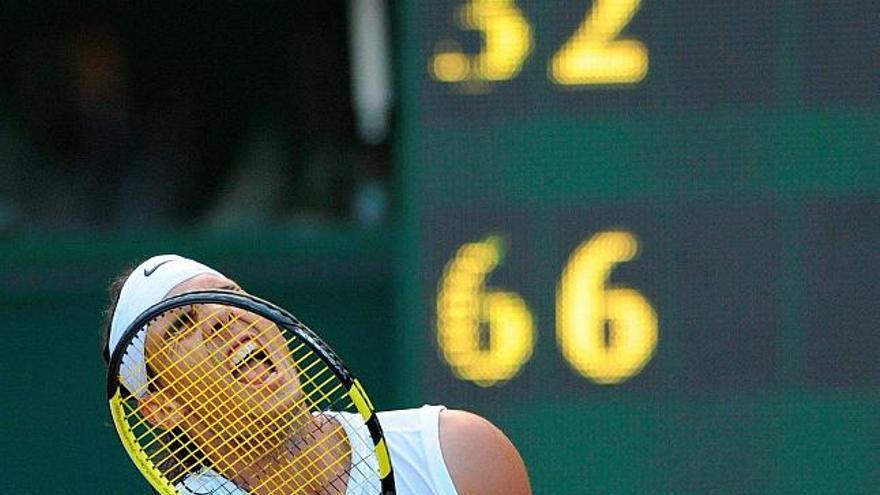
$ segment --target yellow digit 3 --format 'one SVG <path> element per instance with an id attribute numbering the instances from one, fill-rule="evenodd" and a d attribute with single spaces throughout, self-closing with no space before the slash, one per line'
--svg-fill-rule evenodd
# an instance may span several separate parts
<path id="1" fill-rule="evenodd" d="M 431 63 L 430 71 L 437 80 L 444 82 L 486 81 L 491 82 L 510 80 L 518 74 L 531 51 L 533 42 L 532 27 L 512 0 L 471 0 L 459 10 L 456 17 L 457 22 L 463 29 L 481 31 L 483 38 L 483 50 L 474 56 L 463 53 L 458 42 L 446 41 L 437 44 Z"/>
<path id="2" fill-rule="evenodd" d="M 535 330 L 532 314 L 521 297 L 514 293 L 487 289 L 485 285 L 487 277 L 500 263 L 503 257 L 503 242 L 498 236 L 490 236 L 480 241 L 462 245 L 457 251 L 453 259 L 447 264 L 439 284 L 437 300 L 437 342 L 443 357 L 458 377 L 484 387 L 492 386 L 511 379 L 531 357 L 535 339 Z M 488 329 L 488 339 L 481 339 L 481 325 Z"/>
<path id="3" fill-rule="evenodd" d="M 637 374 L 651 358 L 657 346 L 658 334 L 657 316 L 650 304 L 640 293 L 633 289 L 609 287 L 607 281 L 615 265 L 632 259 L 638 254 L 638 241 L 631 233 L 623 231 L 611 231 L 598 233 L 577 247 L 571 255 L 558 284 L 556 302 L 557 324 L 557 341 L 563 355 L 575 371 L 596 383 L 605 384 L 619 383 Z"/>
<path id="4" fill-rule="evenodd" d="M 632 18 L 640 6 L 640 0 L 596 0 L 593 8 L 575 32 L 553 56 L 548 67 L 549 77 L 557 83 L 563 85 L 593 85 L 634 84 L 644 79 L 648 72 L 648 52 L 643 43 L 633 39 L 618 39 L 620 32 Z"/>

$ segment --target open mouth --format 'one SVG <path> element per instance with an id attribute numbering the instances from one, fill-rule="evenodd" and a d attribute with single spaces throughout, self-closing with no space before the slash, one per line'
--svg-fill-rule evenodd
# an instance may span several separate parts
<path id="1" fill-rule="evenodd" d="M 243 384 L 252 386 L 264 384 L 271 380 L 277 372 L 276 367 L 266 350 L 255 342 L 249 340 L 236 348 L 231 356 L 233 367 L 232 373 L 234 378 Z"/>

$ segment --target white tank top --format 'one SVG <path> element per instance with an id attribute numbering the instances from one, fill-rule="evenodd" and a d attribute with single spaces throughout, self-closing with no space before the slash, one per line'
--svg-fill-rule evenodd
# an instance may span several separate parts
<path id="1" fill-rule="evenodd" d="M 425 405 L 418 409 L 397 410 L 377 413 L 389 450 L 397 495 L 458 495 L 441 453 L 439 439 L 439 414 L 446 407 Z M 215 494 L 230 495 L 247 495 L 233 483 L 212 470 L 205 469 L 190 475 L 175 487 L 185 495 Z M 363 425 L 363 431 L 356 431 L 351 422 L 344 420 L 345 413 L 333 413 L 343 425 L 351 443 L 355 464 L 369 455 L 370 445 L 366 440 L 369 433 Z M 350 474 L 346 495 L 378 494 L 378 478 L 354 469 Z M 373 466 L 367 472 L 375 473 L 377 468 Z"/>
<path id="2" fill-rule="evenodd" d="M 458 495 L 441 453 L 439 438 L 439 414 L 445 407 L 426 405 L 420 408 L 377 413 L 390 454 L 397 495 Z"/>

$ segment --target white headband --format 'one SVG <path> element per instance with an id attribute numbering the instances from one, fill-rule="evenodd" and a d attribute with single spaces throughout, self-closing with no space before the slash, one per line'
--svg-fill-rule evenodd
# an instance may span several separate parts
<path id="1" fill-rule="evenodd" d="M 212 274 L 223 277 L 220 273 L 198 262 L 176 255 L 162 255 L 152 257 L 134 269 L 122 287 L 112 318 L 108 346 L 111 357 L 124 333 L 128 328 L 146 309 L 163 300 L 172 289 L 184 281 L 201 274 Z M 144 355 L 144 344 L 146 336 L 146 325 L 132 341 L 124 357 L 120 369 L 120 381 L 133 394 L 140 397 L 146 394 L 146 385 L 148 381 Z"/>

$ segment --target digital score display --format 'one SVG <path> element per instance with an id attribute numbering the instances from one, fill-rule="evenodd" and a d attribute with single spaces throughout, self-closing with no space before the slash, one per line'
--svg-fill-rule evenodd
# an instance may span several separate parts
<path id="1" fill-rule="evenodd" d="M 529 210 L 484 204 L 461 210 L 446 207 L 425 216 L 421 236 L 432 243 L 423 247 L 421 295 L 429 304 L 420 323 L 435 336 L 422 348 L 420 363 L 431 365 L 423 373 L 432 391 L 478 401 L 527 396 L 537 401 L 557 397 L 590 397 L 602 389 L 615 394 L 675 394 L 675 387 L 685 384 L 691 394 L 779 389 L 783 382 L 783 356 L 788 351 L 779 334 L 781 311 L 778 286 L 784 269 L 780 214 L 768 204 L 742 205 L 687 202 L 675 206 L 645 205 L 584 206 L 569 205 Z"/>
<path id="2" fill-rule="evenodd" d="M 596 234 L 576 248 L 564 269 L 556 290 L 556 340 L 562 355 L 573 369 L 586 378 L 602 385 L 619 383 L 638 373 L 653 355 L 657 344 L 658 327 L 656 313 L 647 300 L 635 289 L 608 286 L 609 274 L 616 264 L 632 260 L 638 252 L 638 239 L 627 231 L 610 231 Z M 530 358 L 535 344 L 535 327 L 534 318 L 526 302 L 515 293 L 485 287 L 488 277 L 498 266 L 504 254 L 503 238 L 490 236 L 482 240 L 462 245 L 444 269 L 437 296 L 437 342 L 444 358 L 458 377 L 481 386 L 492 386 L 512 378 Z"/>
<path id="3" fill-rule="evenodd" d="M 457 10 L 455 18 L 457 25 L 463 29 L 480 32 L 484 40 L 482 49 L 478 53 L 465 54 L 458 43 L 452 40 L 445 40 L 437 44 L 431 63 L 431 74 L 436 80 L 449 83 L 460 83 L 464 86 L 488 82 L 508 81 L 518 74 L 531 53 L 534 43 L 534 33 L 530 22 L 512 0 L 472 0 Z M 619 39 L 619 35 L 640 8 L 641 0 L 598 0 L 572 34 L 548 62 L 547 74 L 554 82 L 561 85 L 586 85 L 631 84 L 640 82 L 648 73 L 648 53 L 643 43 L 633 39 Z"/>
<path id="4" fill-rule="evenodd" d="M 403 396 L 479 411 L 503 426 L 524 453 L 537 493 L 653 493 L 862 491 L 876 482 L 880 369 L 877 297 L 880 293 L 880 43 L 875 24 L 880 4 L 864 0 L 833 3 L 696 0 L 670 3 L 633 0 L 550 2 L 533 0 L 445 0 L 402 5 L 402 106 L 399 155 L 404 184 L 402 305 L 401 388 Z"/>

